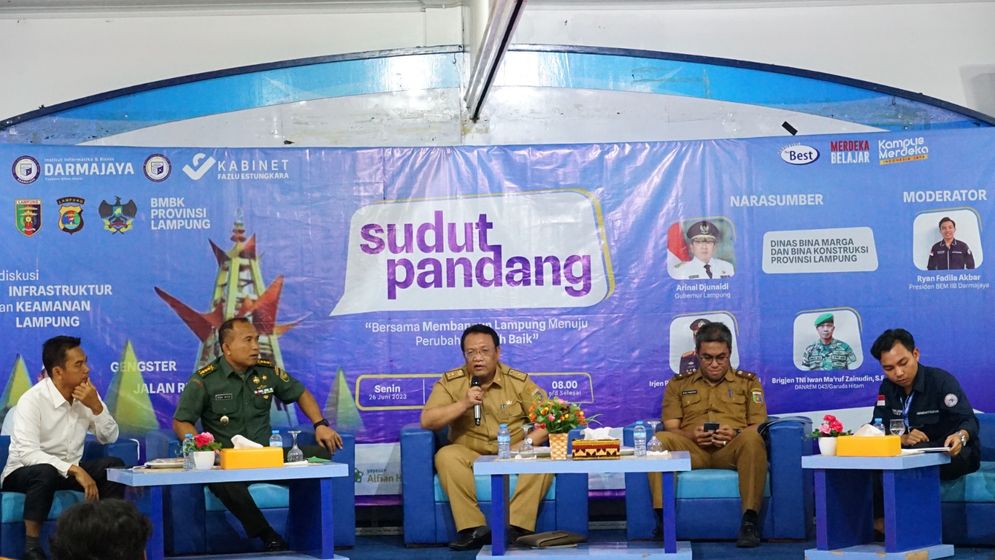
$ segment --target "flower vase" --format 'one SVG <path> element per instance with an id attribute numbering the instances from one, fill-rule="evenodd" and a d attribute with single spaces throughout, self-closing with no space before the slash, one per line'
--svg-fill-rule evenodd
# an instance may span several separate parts
<path id="1" fill-rule="evenodd" d="M 565 460 L 567 457 L 567 448 L 568 434 L 564 433 L 553 433 L 549 435 L 549 440 L 551 459 L 556 460 Z"/>
<path id="2" fill-rule="evenodd" d="M 833 437 L 821 437 L 817 439 L 820 452 L 823 455 L 836 455 L 837 438 Z"/>
<path id="3" fill-rule="evenodd" d="M 205 470 L 213 468 L 215 460 L 215 451 L 193 451 L 194 468 L 198 470 Z"/>

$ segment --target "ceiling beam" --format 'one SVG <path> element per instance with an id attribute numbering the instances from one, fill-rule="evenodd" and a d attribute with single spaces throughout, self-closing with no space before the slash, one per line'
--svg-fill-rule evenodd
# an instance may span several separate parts
<path id="1" fill-rule="evenodd" d="M 525 9 L 526 0 L 494 0 L 491 5 L 491 11 L 480 43 L 473 51 L 475 55 L 466 91 L 466 106 L 471 120 L 475 122 L 479 119 L 480 113 L 501 61 L 511 41 L 515 28 Z"/>

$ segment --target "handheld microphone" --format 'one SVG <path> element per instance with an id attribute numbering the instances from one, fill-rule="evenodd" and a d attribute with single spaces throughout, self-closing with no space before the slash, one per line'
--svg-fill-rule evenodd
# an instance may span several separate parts
<path id="1" fill-rule="evenodd" d="M 482 403 L 476 403 L 473 407 L 473 412 L 475 425 L 478 426 L 481 424 L 482 416 Z M 480 387 L 480 380 L 474 375 L 471 380 L 470 387 Z"/>

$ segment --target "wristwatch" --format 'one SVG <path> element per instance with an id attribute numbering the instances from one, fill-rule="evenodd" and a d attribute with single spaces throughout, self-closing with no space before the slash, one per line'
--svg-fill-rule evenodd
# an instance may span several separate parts
<path id="1" fill-rule="evenodd" d="M 962 447 L 966 446 L 968 439 L 967 435 L 962 431 L 960 432 L 959 433 L 959 437 L 961 444 Z"/>
<path id="2" fill-rule="evenodd" d="M 330 427 L 329 421 L 326 418 L 322 418 L 322 419 L 318 421 L 313 423 L 313 428 L 316 430 L 319 426 L 323 426 Z"/>

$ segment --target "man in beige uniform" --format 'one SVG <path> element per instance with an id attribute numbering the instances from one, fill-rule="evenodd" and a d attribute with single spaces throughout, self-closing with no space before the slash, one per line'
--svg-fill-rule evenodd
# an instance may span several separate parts
<path id="1" fill-rule="evenodd" d="M 737 542 L 738 547 L 755 547 L 759 545 L 758 513 L 761 506 L 768 468 L 765 444 L 756 428 L 768 418 L 763 390 L 758 378 L 752 373 L 731 369 L 729 364 L 732 342 L 731 332 L 723 323 L 713 322 L 700 328 L 694 337 L 700 365 L 697 371 L 675 375 L 665 390 L 662 414 L 664 431 L 655 434 L 666 449 L 690 451 L 692 469 L 709 468 L 738 470 L 743 515 Z M 662 508 L 662 489 L 660 475 L 649 475 L 654 509 Z M 705 423 L 715 423 L 719 428 L 706 430 Z"/>
<path id="2" fill-rule="evenodd" d="M 536 394 L 545 397 L 546 393 L 525 374 L 500 363 L 499 335 L 486 325 L 471 325 L 464 332 L 460 341 L 466 365 L 445 373 L 436 383 L 421 415 L 421 424 L 424 429 L 437 430 L 449 425 L 449 443 L 435 454 L 435 464 L 442 488 L 449 498 L 458 535 L 448 546 L 455 550 L 471 550 L 489 542 L 490 532 L 477 503 L 472 465 L 480 455 L 496 455 L 498 425 L 506 422 L 512 437 L 512 450 L 516 450 L 523 439 L 522 425 L 527 421 L 528 410 Z M 510 541 L 534 531 L 538 505 L 552 482 L 552 475 L 521 475 L 510 503 Z M 542 444 L 548 436 L 545 430 L 535 430 L 529 434 L 535 444 Z M 480 423 L 476 423 L 474 407 L 480 404 Z"/>

